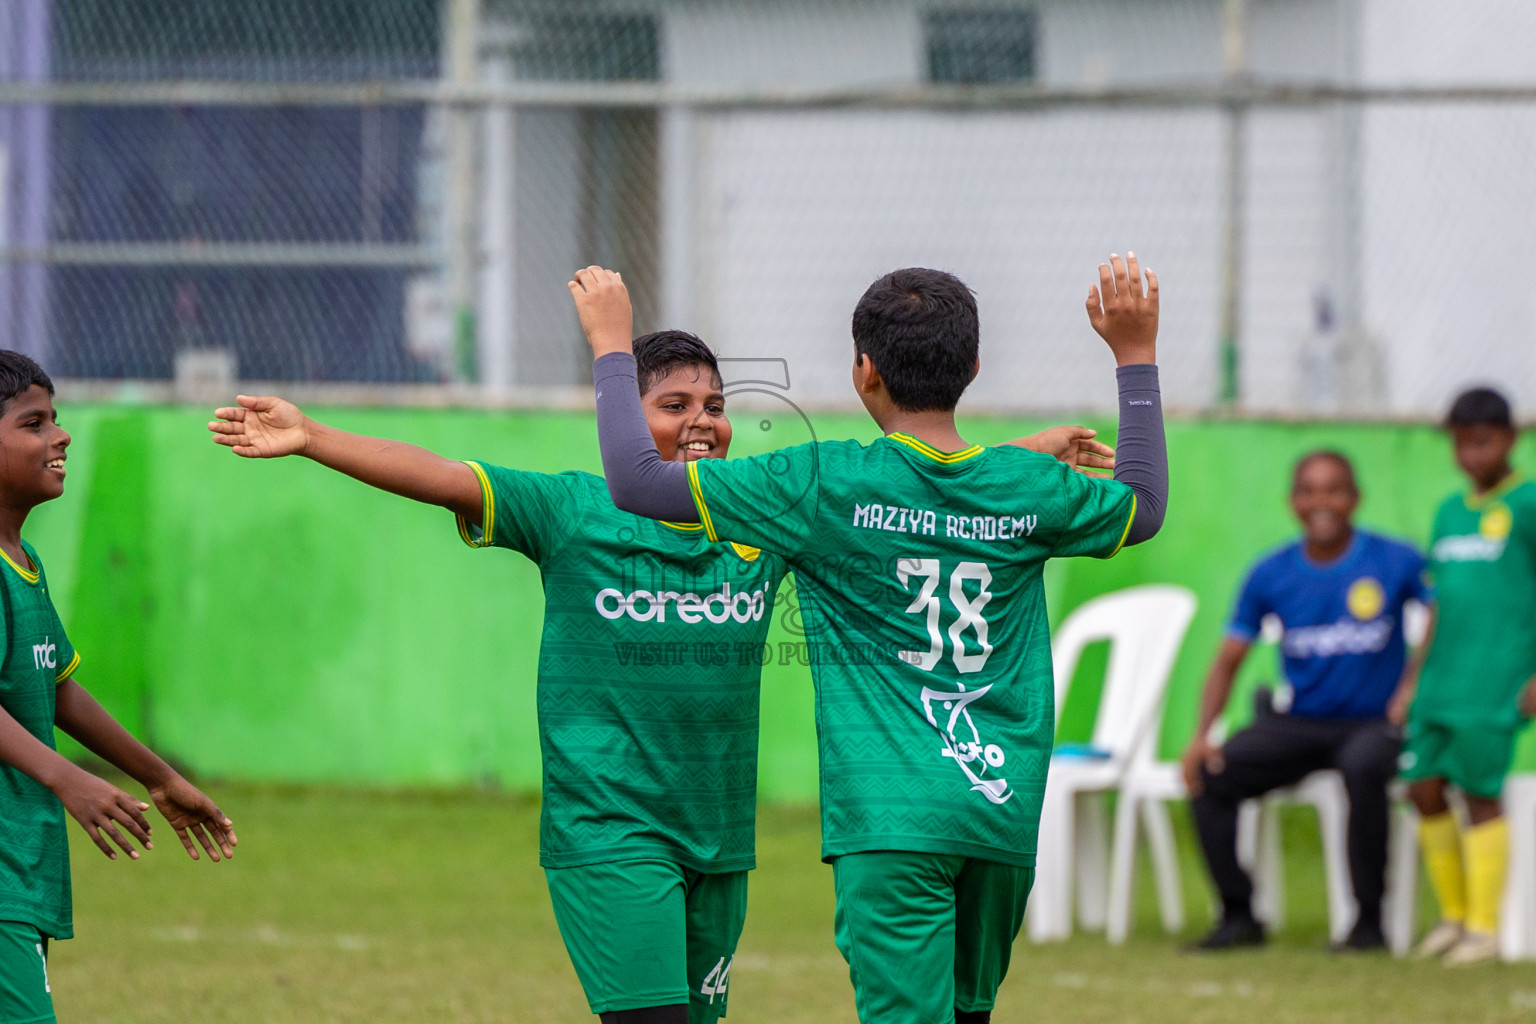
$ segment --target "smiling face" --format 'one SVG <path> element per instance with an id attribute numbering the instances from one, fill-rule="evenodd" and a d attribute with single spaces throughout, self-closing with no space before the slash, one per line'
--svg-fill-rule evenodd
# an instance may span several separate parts
<path id="1" fill-rule="evenodd" d="M 1296 470 L 1291 497 L 1293 511 L 1302 526 L 1309 546 L 1329 548 L 1341 545 L 1349 538 L 1352 529 L 1351 522 L 1359 501 L 1359 495 L 1350 469 L 1337 458 L 1329 456 L 1314 456 L 1304 461 Z"/>
<path id="2" fill-rule="evenodd" d="M 725 413 L 721 380 L 706 367 L 690 364 L 676 367 L 665 376 L 655 381 L 641 398 L 647 424 L 663 460 L 684 462 L 707 458 L 725 458 L 731 439 L 731 424 Z"/>
<path id="3" fill-rule="evenodd" d="M 46 388 L 35 384 L 12 398 L 0 414 L 0 500 L 12 507 L 30 508 L 63 495 L 65 476 L 65 453 L 71 438 L 59 425 L 51 397 Z"/>

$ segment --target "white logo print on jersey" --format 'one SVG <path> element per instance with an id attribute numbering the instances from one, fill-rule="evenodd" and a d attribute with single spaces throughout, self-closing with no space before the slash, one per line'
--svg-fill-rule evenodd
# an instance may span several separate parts
<path id="1" fill-rule="evenodd" d="M 733 592 L 729 583 L 725 583 L 720 590 L 702 597 L 692 592 L 635 590 L 627 595 L 614 588 L 606 588 L 598 592 L 595 601 L 596 610 L 604 619 L 615 620 L 627 615 L 635 621 L 666 621 L 667 605 L 671 603 L 677 618 L 688 623 L 696 623 L 704 619 L 715 624 L 722 624 L 732 619 L 739 623 L 761 620 L 766 608 L 765 589 Z"/>
<path id="2" fill-rule="evenodd" d="M 971 788 L 995 804 L 1004 804 L 1013 794 L 1005 778 L 983 778 L 989 770 L 1000 769 L 1005 762 L 1004 751 L 996 744 L 983 744 L 969 708 L 992 689 L 990 685 L 967 692 L 962 686 L 960 692 L 946 692 L 924 687 L 921 696 L 928 721 L 938 729 L 945 743 L 940 755 L 954 760 L 972 784 Z M 948 714 L 942 726 L 935 715 L 934 703 L 939 703 Z"/>
<path id="3" fill-rule="evenodd" d="M 45 643 L 32 645 L 34 657 L 34 667 L 38 669 L 57 669 L 56 645 L 50 642 L 50 638 L 45 637 Z"/>

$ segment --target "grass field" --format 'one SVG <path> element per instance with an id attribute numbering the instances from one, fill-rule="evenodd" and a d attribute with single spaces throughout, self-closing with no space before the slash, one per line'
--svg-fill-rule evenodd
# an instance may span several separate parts
<path id="1" fill-rule="evenodd" d="M 78 939 L 52 947 L 51 980 L 61 1021 L 126 1023 L 197 1019 L 225 1024 L 307 1022 L 563 1022 L 591 1020 L 558 936 L 536 861 L 538 807 L 532 800 L 482 794 L 414 795 L 210 786 L 237 824 L 243 843 L 234 863 L 192 864 L 161 822 L 156 851 L 138 863 L 108 862 L 72 827 Z M 1021 939 L 994 1021 L 1137 1024 L 1393 1022 L 1536 1022 L 1536 965 L 1492 965 L 1458 971 L 1380 956 L 1340 958 L 1326 955 L 1317 841 L 1304 815 L 1287 821 L 1289 925 L 1267 950 L 1212 958 L 1183 954 L 1155 927 L 1148 886 L 1141 886 L 1139 931 L 1126 947 L 1111 950 L 1096 934 L 1041 948 Z M 813 808 L 764 808 L 749 919 L 732 975 L 730 1020 L 739 1024 L 855 1021 L 844 964 L 831 943 L 831 871 L 817 860 L 817 821 Z M 1206 925 L 1206 895 L 1188 833 L 1181 835 L 1193 931 Z"/>

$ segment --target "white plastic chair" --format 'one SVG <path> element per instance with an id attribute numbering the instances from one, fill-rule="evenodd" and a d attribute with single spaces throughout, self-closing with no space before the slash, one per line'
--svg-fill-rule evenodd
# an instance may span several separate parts
<path id="1" fill-rule="evenodd" d="M 1536 773 L 1519 773 L 1507 778 L 1502 797 L 1510 835 L 1509 868 L 1504 901 L 1501 910 L 1500 947 L 1503 960 L 1536 959 Z"/>
<path id="2" fill-rule="evenodd" d="M 1348 868 L 1347 841 L 1348 798 L 1341 775 L 1332 769 L 1313 772 L 1292 786 L 1276 789 L 1256 800 L 1246 801 L 1240 811 L 1238 841 L 1239 859 L 1254 880 L 1254 915 L 1275 931 L 1284 925 L 1283 861 L 1279 823 L 1280 805 L 1291 804 L 1310 806 L 1317 812 L 1323 853 L 1330 938 L 1338 942 L 1347 936 L 1357 911 Z"/>
<path id="3" fill-rule="evenodd" d="M 1035 883 L 1029 909 L 1029 936 L 1036 942 L 1064 938 L 1071 934 L 1074 881 L 1079 901 L 1079 915 L 1086 927 L 1104 927 L 1107 916 L 1107 817 L 1104 796 L 1118 788 L 1133 764 L 1151 763 L 1164 692 L 1179 648 L 1198 604 L 1192 591 L 1172 585 L 1143 585 L 1098 597 L 1077 608 L 1056 632 L 1053 650 L 1056 707 L 1059 713 L 1082 651 L 1094 641 L 1109 640 L 1109 661 L 1090 746 L 1109 755 L 1103 758 L 1052 757 L 1041 817 Z M 1148 824 L 1158 862 L 1165 922 L 1172 931 L 1182 927 L 1182 895 L 1179 891 L 1171 825 L 1163 808 L 1161 822 Z M 1079 812 L 1079 795 L 1089 796 Z"/>

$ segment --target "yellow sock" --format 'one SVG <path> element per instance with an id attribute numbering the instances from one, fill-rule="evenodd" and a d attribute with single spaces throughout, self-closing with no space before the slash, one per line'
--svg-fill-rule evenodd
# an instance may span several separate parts
<path id="1" fill-rule="evenodd" d="M 1467 880 L 1463 869 L 1462 850 L 1459 832 L 1453 815 L 1449 811 L 1436 815 L 1422 817 L 1419 824 L 1419 836 L 1427 873 L 1440 906 L 1442 920 L 1461 924 L 1467 916 Z"/>
<path id="2" fill-rule="evenodd" d="M 1469 930 L 1487 934 L 1496 934 L 1508 866 L 1508 824 L 1502 816 L 1467 829 L 1464 839 L 1467 884 L 1466 925 Z"/>

